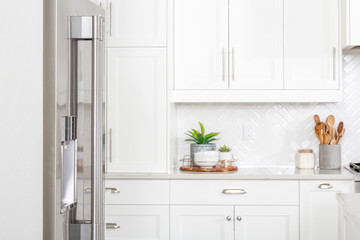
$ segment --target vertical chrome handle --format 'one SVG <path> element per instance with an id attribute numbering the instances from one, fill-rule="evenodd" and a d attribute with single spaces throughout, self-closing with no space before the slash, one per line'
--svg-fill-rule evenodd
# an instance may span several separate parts
<path id="1" fill-rule="evenodd" d="M 118 229 L 121 227 L 116 223 L 106 223 L 106 229 Z"/>
<path id="2" fill-rule="evenodd" d="M 111 164 L 112 161 L 112 128 L 110 128 L 109 131 L 109 160 Z"/>
<path id="3" fill-rule="evenodd" d="M 109 33 L 111 37 L 112 35 L 112 2 L 110 2 L 109 5 Z"/>
<path id="4" fill-rule="evenodd" d="M 102 124 L 103 88 L 103 80 L 104 44 L 103 40 L 104 38 L 104 18 L 100 16 L 71 16 L 69 27 L 70 52 L 70 107 L 69 111 L 71 115 L 77 116 L 77 62 L 78 40 L 91 41 L 91 129 L 91 214 L 91 240 L 98 240 L 102 239 L 103 232 L 102 228 L 103 224 L 103 202 L 104 196 L 103 177 L 102 144 L 103 128 Z"/>
<path id="5" fill-rule="evenodd" d="M 235 81 L 235 48 L 232 48 L 232 80 Z"/>
<path id="6" fill-rule="evenodd" d="M 336 49 L 337 48 L 333 47 L 332 56 L 332 58 L 333 62 L 332 60 L 333 66 L 332 65 L 333 72 L 332 72 L 333 74 L 333 79 L 335 82 L 336 78 Z"/>
<path id="7" fill-rule="evenodd" d="M 222 48 L 222 80 L 225 81 L 226 81 L 226 73 L 227 69 L 226 68 L 226 49 L 224 48 Z"/>

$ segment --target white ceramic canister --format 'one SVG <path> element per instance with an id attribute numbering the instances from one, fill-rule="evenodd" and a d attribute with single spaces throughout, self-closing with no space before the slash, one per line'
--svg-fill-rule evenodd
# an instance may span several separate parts
<path id="1" fill-rule="evenodd" d="M 297 154 L 296 159 L 296 167 L 302 169 L 311 169 L 315 167 L 315 154 L 314 154 L 312 149 L 300 149 Z"/>

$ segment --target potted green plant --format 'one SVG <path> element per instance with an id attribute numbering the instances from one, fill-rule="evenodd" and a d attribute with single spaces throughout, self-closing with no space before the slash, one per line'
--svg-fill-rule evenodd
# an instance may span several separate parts
<path id="1" fill-rule="evenodd" d="M 219 154 L 219 158 L 220 162 L 222 160 L 232 160 L 233 158 L 231 151 L 231 148 L 230 148 L 225 145 L 222 146 L 218 148 Z"/>
<path id="2" fill-rule="evenodd" d="M 194 142 L 190 144 L 190 151 L 191 159 L 194 160 L 194 155 L 196 152 L 211 151 L 216 151 L 216 144 L 211 142 L 217 140 L 216 137 L 219 133 L 220 132 L 214 132 L 206 134 L 205 133 L 205 129 L 202 123 L 200 121 L 199 123 L 200 127 L 200 131 L 193 129 L 190 130 L 185 133 L 189 138 L 184 141 Z"/>

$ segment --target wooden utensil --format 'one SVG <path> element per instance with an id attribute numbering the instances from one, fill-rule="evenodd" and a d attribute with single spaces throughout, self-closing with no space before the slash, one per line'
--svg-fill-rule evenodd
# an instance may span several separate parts
<path id="1" fill-rule="evenodd" d="M 334 138 L 330 141 L 330 145 L 336 145 L 337 144 L 337 140 Z"/>
<path id="2" fill-rule="evenodd" d="M 333 115 L 329 115 L 326 120 L 326 124 L 328 128 L 330 134 L 332 135 L 333 133 L 332 128 L 333 130 L 333 126 L 335 122 L 335 117 Z M 331 137 L 332 139 L 332 136 Z"/>
<path id="3" fill-rule="evenodd" d="M 338 135 L 337 133 L 338 137 L 339 137 L 343 129 L 343 122 L 340 122 L 338 126 L 337 131 Z M 338 138 L 337 139 L 338 141 Z"/>
<path id="4" fill-rule="evenodd" d="M 324 133 L 323 129 L 320 129 L 320 137 L 319 138 L 320 144 L 323 144 L 324 140 L 323 142 L 324 137 L 323 139 L 323 133 Z"/>
<path id="5" fill-rule="evenodd" d="M 337 144 L 340 144 L 341 141 L 345 132 L 345 128 L 344 127 L 338 139 Z"/>
<path id="6" fill-rule="evenodd" d="M 315 133 L 319 140 L 321 144 L 322 144 L 324 137 L 323 138 L 323 133 L 321 133 L 321 131 L 322 129 L 325 133 L 325 124 L 323 122 L 319 122 L 318 125 L 317 123 L 314 129 Z"/>
<path id="7" fill-rule="evenodd" d="M 314 115 L 314 119 L 316 124 L 320 123 L 320 119 L 318 115 L 316 115 L 318 114 Z"/>

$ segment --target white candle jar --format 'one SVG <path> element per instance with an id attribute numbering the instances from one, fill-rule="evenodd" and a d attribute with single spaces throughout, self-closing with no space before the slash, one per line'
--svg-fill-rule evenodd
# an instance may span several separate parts
<path id="1" fill-rule="evenodd" d="M 302 169 L 311 169 L 315 167 L 315 162 L 316 162 L 315 158 L 315 154 L 314 154 L 312 149 L 300 149 L 297 154 L 296 159 L 296 167 Z"/>

